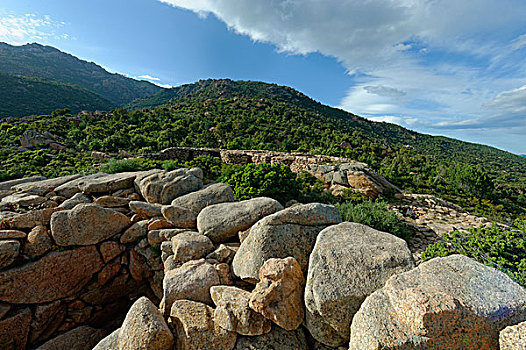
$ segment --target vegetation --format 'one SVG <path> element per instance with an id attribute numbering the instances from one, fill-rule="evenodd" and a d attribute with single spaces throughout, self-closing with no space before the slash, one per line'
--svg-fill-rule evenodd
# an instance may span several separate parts
<path id="1" fill-rule="evenodd" d="M 0 109 L 0 118 L 24 116 L 42 114 L 51 114 L 54 110 L 66 107 L 75 113 L 84 110 L 107 110 L 113 108 L 113 104 L 96 94 L 85 89 L 72 85 L 52 81 L 48 81 L 38 78 L 8 75 L 0 73 L 0 94 L 1 98 Z"/>
<path id="2" fill-rule="evenodd" d="M 444 234 L 442 240 L 428 247 L 422 255 L 423 261 L 428 260 L 434 257 L 442 257 L 454 254 L 460 254 L 468 256 L 480 262 L 490 266 L 495 267 L 505 272 L 512 278 L 520 284 L 526 287 L 526 220 L 517 219 L 511 227 L 504 227 L 494 224 L 490 227 L 482 227 L 469 229 L 467 232 L 459 231 Z"/>
<path id="3" fill-rule="evenodd" d="M 387 232 L 404 239 L 409 239 L 413 233 L 404 222 L 403 222 L 391 211 L 387 209 L 386 202 L 380 201 L 365 201 L 361 203 L 348 202 L 341 204 L 337 204 L 341 217 L 343 221 L 356 222 L 366 225 L 381 231 Z"/>
<path id="4" fill-rule="evenodd" d="M 111 102 L 113 107 L 122 106 L 137 98 L 143 98 L 154 94 L 163 89 L 146 81 L 138 81 L 119 74 L 110 73 L 94 63 L 84 61 L 49 46 L 45 46 L 34 43 L 20 46 L 13 46 L 0 42 L 0 72 L 5 74 L 39 78 L 48 81 L 54 81 L 74 85 L 98 95 L 95 99 L 104 99 Z M 7 101 L 17 97 L 17 90 L 13 90 L 9 95 L 2 95 L 2 101 Z M 70 105 L 75 101 L 69 100 L 62 108 Z M 48 113 L 46 109 L 39 112 L 39 114 Z M 12 116 L 22 116 L 11 113 Z"/>
<path id="5" fill-rule="evenodd" d="M 3 153 L 0 162 L 0 170 L 4 177 L 23 176 L 40 172 L 44 174 L 52 171 L 45 166 L 40 168 L 19 164 L 18 139 L 25 129 L 48 131 L 59 136 L 72 151 L 63 155 L 72 164 L 79 163 L 78 170 L 83 170 L 86 164 L 79 161 L 92 151 L 102 151 L 116 154 L 120 149 L 135 154 L 153 153 L 167 147 L 180 146 L 207 147 L 234 149 L 263 149 L 281 151 L 292 151 L 339 156 L 365 162 L 402 189 L 419 193 L 433 193 L 464 206 L 475 214 L 485 215 L 497 220 L 525 216 L 526 159 L 494 148 L 441 137 L 420 134 L 392 124 L 372 122 L 341 110 L 325 106 L 290 88 L 255 82 L 235 82 L 228 80 L 206 80 L 162 92 L 157 97 L 164 95 L 158 102 L 171 98 L 167 104 L 151 109 L 130 111 L 118 109 L 108 113 L 73 116 L 62 112 L 0 125 L 0 146 Z M 218 176 L 222 173 L 222 167 L 216 163 L 213 173 Z M 54 152 L 45 152 L 57 157 Z"/>

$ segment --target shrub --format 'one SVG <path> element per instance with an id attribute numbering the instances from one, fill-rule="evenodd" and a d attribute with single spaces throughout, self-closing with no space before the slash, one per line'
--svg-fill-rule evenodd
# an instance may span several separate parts
<path id="1" fill-rule="evenodd" d="M 364 201 L 363 203 L 356 204 L 351 202 L 347 202 L 342 204 L 336 204 L 343 221 L 355 222 L 364 224 L 378 230 L 390 233 L 406 240 L 412 236 L 412 232 L 405 223 L 400 220 L 393 212 L 388 210 L 385 202 Z"/>
<path id="2" fill-rule="evenodd" d="M 513 279 L 523 286 L 526 286 L 526 220 L 517 219 L 511 227 L 505 228 L 494 224 L 489 227 L 470 228 L 467 232 L 455 231 L 443 234 L 442 240 L 432 245 L 428 246 L 422 255 L 422 259 L 425 261 L 435 257 L 444 257 L 453 254 L 460 254 L 465 255 L 487 265 L 497 268 L 506 273 Z"/>
<path id="3" fill-rule="evenodd" d="M 132 158 L 134 159 L 111 160 L 107 163 L 101 166 L 99 171 L 112 174 L 115 173 L 133 171 L 138 171 L 149 170 L 158 167 L 159 164 L 153 161 L 145 159 L 139 158 Z"/>
<path id="4" fill-rule="evenodd" d="M 233 188 L 236 200 L 243 200 L 261 196 L 265 196 L 273 198 L 283 203 L 293 199 L 298 199 L 305 185 L 288 166 L 280 164 L 270 164 L 265 163 L 261 164 L 250 164 L 243 166 L 233 167 L 225 172 L 217 181 L 229 184 Z"/>

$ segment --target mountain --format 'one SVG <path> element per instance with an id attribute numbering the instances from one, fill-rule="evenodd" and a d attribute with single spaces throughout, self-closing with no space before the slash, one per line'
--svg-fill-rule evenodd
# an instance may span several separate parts
<path id="1" fill-rule="evenodd" d="M 75 113 L 84 110 L 108 110 L 112 108 L 114 104 L 94 93 L 85 89 L 73 85 L 44 80 L 39 78 L 0 74 L 0 114 L 0 118 L 45 114 L 49 114 L 56 109 L 68 108 Z"/>
<path id="2" fill-rule="evenodd" d="M 0 73 L 12 75 L 35 77 L 50 81 L 55 81 L 67 84 L 72 84 L 96 94 L 112 103 L 113 107 L 122 106 L 135 99 L 149 97 L 163 89 L 149 82 L 132 79 L 119 74 L 109 73 L 97 64 L 81 60 L 69 54 L 63 52 L 55 48 L 34 43 L 21 46 L 14 46 L 4 43 L 0 43 Z"/>

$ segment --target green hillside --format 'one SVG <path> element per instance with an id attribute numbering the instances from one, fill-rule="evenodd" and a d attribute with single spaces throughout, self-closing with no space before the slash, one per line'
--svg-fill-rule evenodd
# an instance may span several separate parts
<path id="1" fill-rule="evenodd" d="M 122 106 L 135 99 L 153 95 L 163 89 L 149 82 L 135 80 L 122 75 L 109 73 L 101 67 L 94 63 L 81 60 L 69 54 L 60 51 L 52 47 L 34 43 L 21 46 L 13 46 L 0 42 L 0 73 L 15 75 L 28 76 L 75 85 L 90 91 L 111 102 L 114 107 Z"/>
<path id="2" fill-rule="evenodd" d="M 107 110 L 113 107 L 112 103 L 94 93 L 76 86 L 57 82 L 48 81 L 37 78 L 0 74 L 0 118 L 34 115 L 45 113 L 49 114 L 56 109 L 63 108 L 67 108 L 74 112 L 78 112 L 82 110 Z"/>
<path id="3" fill-rule="evenodd" d="M 64 143 L 77 151 L 60 157 L 74 165 L 80 159 L 84 159 L 93 150 L 114 153 L 122 149 L 137 154 L 153 153 L 167 147 L 180 146 L 212 147 L 232 149 L 263 149 L 292 152 L 298 151 L 347 157 L 367 163 L 394 183 L 407 191 L 436 194 L 473 209 L 481 214 L 513 216 L 524 215 L 526 204 L 526 158 L 493 148 L 452 139 L 421 134 L 389 123 L 377 123 L 341 110 L 325 106 L 291 88 L 258 82 L 222 80 L 207 80 L 170 89 L 170 101 L 158 107 L 130 112 L 120 108 L 105 116 L 93 115 L 75 117 L 66 115 L 45 116 L 21 123 L 3 124 L 0 130 L 0 147 L 4 148 L 5 160 L 2 164 L 5 176 L 20 176 L 56 170 L 20 165 L 16 154 L 8 150 L 17 144 L 18 137 L 25 129 L 46 130 L 63 137 Z"/>

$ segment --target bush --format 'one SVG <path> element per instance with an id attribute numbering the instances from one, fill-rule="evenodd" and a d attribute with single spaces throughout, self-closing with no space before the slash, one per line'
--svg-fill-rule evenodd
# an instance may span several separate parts
<path id="1" fill-rule="evenodd" d="M 288 166 L 280 164 L 270 164 L 265 163 L 261 164 L 250 164 L 243 166 L 231 167 L 217 180 L 228 184 L 233 188 L 236 200 L 243 200 L 261 196 L 271 197 L 283 203 L 293 199 L 298 199 L 306 186 Z"/>
<path id="2" fill-rule="evenodd" d="M 381 202 L 365 201 L 365 202 L 357 204 L 350 202 L 336 205 L 340 212 L 343 221 L 355 222 L 360 223 L 381 231 L 387 232 L 404 239 L 408 239 L 412 236 L 412 232 L 405 223 L 400 220 L 393 212 L 388 210 L 385 202 Z"/>
<path id="3" fill-rule="evenodd" d="M 112 160 L 105 164 L 100 167 L 100 171 L 111 174 L 115 173 L 124 172 L 128 172 L 149 170 L 160 166 L 157 162 L 146 159 L 138 158 L 132 158 L 134 159 Z"/>
<path id="4" fill-rule="evenodd" d="M 443 257 L 454 254 L 461 254 L 472 258 L 480 262 L 503 271 L 520 284 L 526 287 L 526 220 L 517 219 L 512 227 L 504 228 L 494 224 L 490 227 L 471 228 L 467 232 L 455 231 L 443 234 L 442 240 L 432 245 L 428 246 L 422 255 L 422 259 L 425 261 L 435 257 Z"/>

